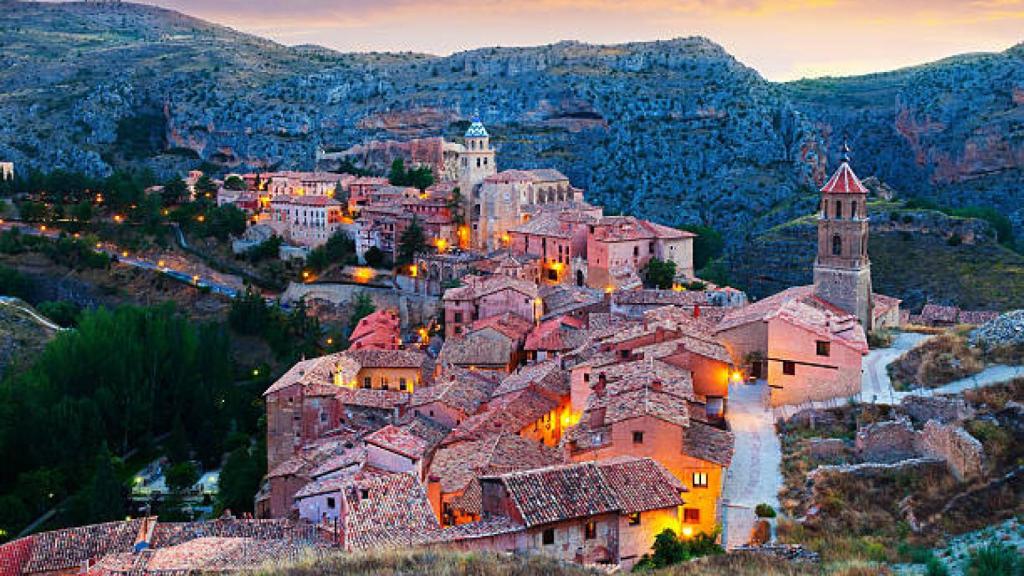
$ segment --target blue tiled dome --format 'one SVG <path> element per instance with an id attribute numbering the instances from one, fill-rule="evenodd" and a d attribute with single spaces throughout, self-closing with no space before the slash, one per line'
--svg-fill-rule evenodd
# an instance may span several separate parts
<path id="1" fill-rule="evenodd" d="M 465 133 L 465 138 L 470 138 L 489 137 L 489 135 L 479 118 L 475 118 Z"/>

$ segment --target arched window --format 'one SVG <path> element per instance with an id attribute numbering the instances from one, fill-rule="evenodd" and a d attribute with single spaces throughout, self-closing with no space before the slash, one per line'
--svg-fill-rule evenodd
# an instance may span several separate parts
<path id="1" fill-rule="evenodd" d="M 858 202 L 854 201 L 851 203 L 850 218 L 852 219 L 856 219 L 858 215 L 857 212 L 857 203 Z"/>
<path id="2" fill-rule="evenodd" d="M 841 201 L 837 200 L 836 199 L 835 206 L 835 218 L 838 219 L 842 219 L 842 205 Z"/>
<path id="3" fill-rule="evenodd" d="M 832 254 L 838 256 L 842 254 L 842 240 L 839 234 L 835 234 L 832 239 Z"/>
<path id="4" fill-rule="evenodd" d="M 478 169 L 481 165 L 481 158 L 477 158 L 476 161 L 476 167 L 478 167 Z"/>

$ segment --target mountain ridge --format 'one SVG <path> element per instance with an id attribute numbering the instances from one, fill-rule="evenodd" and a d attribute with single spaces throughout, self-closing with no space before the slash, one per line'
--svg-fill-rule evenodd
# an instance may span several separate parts
<path id="1" fill-rule="evenodd" d="M 63 168 L 103 175 L 116 167 L 147 167 L 164 177 L 207 162 L 225 171 L 282 168 L 311 169 L 318 148 L 342 149 L 374 139 L 406 139 L 425 136 L 460 137 L 459 123 L 478 112 L 495 136 L 500 168 L 552 166 L 563 171 L 612 212 L 629 212 L 671 225 L 702 224 L 721 229 L 733 245 L 813 209 L 815 190 L 835 163 L 844 133 L 854 147 L 854 167 L 862 177 L 875 175 L 901 192 L 956 206 L 976 201 L 1005 210 L 1019 230 L 1024 223 L 1017 181 L 1024 163 L 1024 44 L 1001 53 L 956 56 L 934 63 L 864 76 L 771 83 L 705 36 L 608 45 L 566 41 L 542 46 L 480 48 L 442 56 L 408 53 L 344 53 L 313 46 L 291 47 L 158 7 L 131 4 L 19 3 L 0 28 L 0 87 L 0 157 L 41 169 Z"/>

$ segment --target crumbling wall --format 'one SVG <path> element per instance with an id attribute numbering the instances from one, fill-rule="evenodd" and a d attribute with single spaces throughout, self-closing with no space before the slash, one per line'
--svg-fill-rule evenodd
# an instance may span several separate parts
<path id="1" fill-rule="evenodd" d="M 858 429 L 855 442 L 855 448 L 862 459 L 868 462 L 885 463 L 892 463 L 918 456 L 917 435 L 909 419 L 901 418 L 896 420 L 873 423 Z"/>
<path id="2" fill-rule="evenodd" d="M 911 395 L 903 399 L 900 404 L 900 408 L 909 416 L 914 423 L 920 425 L 932 420 L 947 424 L 971 417 L 974 412 L 961 397 L 936 396 L 932 397 Z"/>
<path id="3" fill-rule="evenodd" d="M 958 425 L 945 424 L 932 420 L 926 423 L 924 429 L 918 436 L 917 446 L 921 454 L 944 460 L 958 480 L 964 481 L 971 480 L 980 476 L 982 471 L 984 452 L 982 443 Z"/>

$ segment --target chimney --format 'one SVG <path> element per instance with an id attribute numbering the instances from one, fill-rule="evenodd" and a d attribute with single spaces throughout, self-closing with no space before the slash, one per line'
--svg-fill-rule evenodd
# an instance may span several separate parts
<path id="1" fill-rule="evenodd" d="M 693 318 L 700 318 L 700 306 L 699 304 L 695 304 L 693 310 Z"/>
<path id="2" fill-rule="evenodd" d="M 607 383 L 606 374 L 603 372 L 598 375 L 598 379 L 596 383 L 592 386 L 593 391 L 599 398 L 603 398 L 605 394 Z"/>
<path id="3" fill-rule="evenodd" d="M 655 331 L 655 343 L 661 343 L 665 341 L 665 331 L 664 327 L 659 325 Z"/>
<path id="4" fill-rule="evenodd" d="M 654 378 L 651 382 L 650 386 L 651 390 L 661 392 L 659 391 L 663 391 L 663 382 L 658 378 Z"/>

